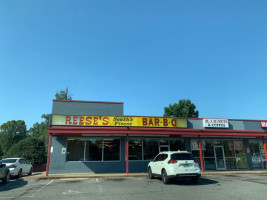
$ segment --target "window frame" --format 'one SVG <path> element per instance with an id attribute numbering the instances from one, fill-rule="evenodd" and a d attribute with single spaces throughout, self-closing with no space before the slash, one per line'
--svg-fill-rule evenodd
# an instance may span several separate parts
<path id="1" fill-rule="evenodd" d="M 122 139 L 119 137 L 67 137 L 66 148 L 67 151 L 68 147 L 68 139 L 75 139 L 79 140 L 84 141 L 84 145 L 83 156 L 84 160 L 83 161 L 79 160 L 75 161 L 71 161 L 67 160 L 67 153 L 66 151 L 65 160 L 67 162 L 121 162 L 121 151 L 122 147 L 121 149 L 122 142 L 121 144 Z M 102 146 L 101 150 L 102 154 L 102 158 L 103 159 L 94 161 L 95 160 L 89 160 L 89 161 L 85 159 L 86 155 L 86 141 L 90 140 L 91 139 L 97 139 L 105 141 L 103 140 L 108 139 L 118 139 L 120 144 L 119 145 L 119 160 L 104 160 L 104 142 L 102 142 Z"/>

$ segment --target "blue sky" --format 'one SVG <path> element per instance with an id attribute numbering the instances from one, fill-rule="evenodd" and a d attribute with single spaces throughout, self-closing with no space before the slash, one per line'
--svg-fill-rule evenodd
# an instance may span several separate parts
<path id="1" fill-rule="evenodd" d="M 267 120 L 267 95 L 266 91 L 267 79 L 267 1 L 263 0 L 252 1 L 240 0 L 233 1 L 151 0 L 123 0 L 101 1 L 79 0 L 75 1 L 61 0 L 46 1 L 27 0 L 7 1 L 1 0 L 0 5 L 0 89 L 1 93 L 0 104 L 0 125 L 10 120 L 25 120 L 28 129 L 33 123 L 42 121 L 41 114 L 52 112 L 52 101 L 56 92 L 68 88 L 74 100 L 103 101 L 124 102 L 124 115 L 162 116 L 164 107 L 179 101 L 179 99 L 190 99 L 197 107 L 202 118 L 252 119 Z"/>

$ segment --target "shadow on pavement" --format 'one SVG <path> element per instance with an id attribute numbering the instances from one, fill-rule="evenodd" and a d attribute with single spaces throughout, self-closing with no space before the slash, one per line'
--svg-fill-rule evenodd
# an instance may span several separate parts
<path id="1" fill-rule="evenodd" d="M 217 184 L 220 182 L 210 179 L 204 178 L 200 177 L 202 178 L 199 178 L 199 180 L 197 184 L 191 183 L 190 180 L 171 180 L 169 184 L 170 185 L 190 185 L 194 186 L 199 185 L 206 185 Z M 158 177 L 155 179 L 159 179 L 157 180 L 162 181 L 162 179 Z"/>
<path id="2" fill-rule="evenodd" d="M 4 191 L 9 191 L 15 189 L 20 188 L 28 184 L 28 181 L 23 180 L 25 179 L 19 178 L 21 179 L 12 179 L 8 182 L 10 183 L 0 184 L 0 193 Z"/>

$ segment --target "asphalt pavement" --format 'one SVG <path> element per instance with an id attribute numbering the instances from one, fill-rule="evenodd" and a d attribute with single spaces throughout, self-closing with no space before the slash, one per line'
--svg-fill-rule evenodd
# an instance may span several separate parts
<path id="1" fill-rule="evenodd" d="M 104 177 L 98 178 L 93 178 L 94 175 L 86 175 L 92 177 L 84 178 L 86 177 L 79 178 L 64 174 L 59 175 L 61 178 L 50 175 L 48 180 L 40 177 L 45 177 L 45 173 L 35 173 L 31 176 L 24 176 L 18 179 L 13 179 L 7 184 L 0 184 L 0 200 L 28 200 L 49 200 L 53 199 L 62 200 L 81 200 L 85 199 L 100 200 L 133 200 L 140 199 L 144 200 L 181 199 L 200 200 L 198 199 L 213 200 L 223 200 L 227 199 L 242 200 L 258 199 L 262 200 L 266 199 L 267 174 L 265 171 L 261 172 L 249 171 L 248 175 L 244 170 L 241 175 L 235 172 L 228 174 L 220 172 L 215 175 L 204 173 L 200 179 L 198 184 L 193 184 L 188 181 L 173 181 L 167 185 L 163 184 L 160 178 L 149 179 L 145 173 L 139 174 L 132 173 L 128 174 L 100 174 Z M 137 175 L 140 177 L 129 177 Z"/>
<path id="2" fill-rule="evenodd" d="M 129 174 L 123 173 L 105 173 L 101 174 L 87 173 L 74 173 L 54 174 L 48 174 L 48 176 L 46 176 L 46 172 L 35 172 L 37 173 L 33 173 L 32 176 L 25 176 L 25 178 L 33 178 L 48 179 L 67 178 L 106 178 L 125 177 L 146 177 L 147 175 L 147 173 L 127 173 Z M 250 171 L 245 170 L 243 171 L 210 171 L 204 172 L 203 171 L 202 176 L 209 175 L 218 175 L 245 174 L 267 174 L 267 170 L 256 170 Z"/>

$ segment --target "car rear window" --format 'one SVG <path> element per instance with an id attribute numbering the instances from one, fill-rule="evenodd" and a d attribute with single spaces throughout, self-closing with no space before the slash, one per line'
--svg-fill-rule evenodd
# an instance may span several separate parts
<path id="1" fill-rule="evenodd" d="M 178 160 L 194 160 L 194 158 L 192 154 L 186 153 L 178 153 L 180 154 L 176 153 L 178 154 L 173 154 L 171 155 L 171 159 Z"/>
<path id="2" fill-rule="evenodd" d="M 3 159 L 5 160 L 1 160 L 1 162 L 6 164 L 7 163 L 15 163 L 17 159 Z"/>

